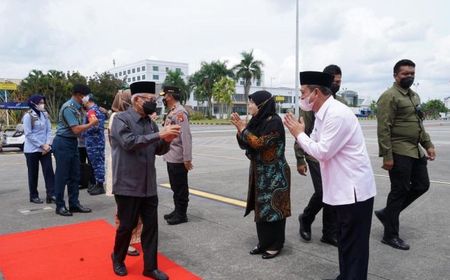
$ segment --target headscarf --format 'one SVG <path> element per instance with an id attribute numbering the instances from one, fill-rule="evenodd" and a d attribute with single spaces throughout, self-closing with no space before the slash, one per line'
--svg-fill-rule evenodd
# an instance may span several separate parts
<path id="1" fill-rule="evenodd" d="M 276 109 L 275 102 L 270 92 L 263 90 L 261 91 L 257 91 L 250 95 L 249 94 L 249 99 L 253 101 L 258 107 L 258 113 L 252 117 L 247 126 L 247 129 L 255 135 L 260 136 L 263 129 L 264 129 L 263 125 L 266 120 L 271 116 L 276 115 Z"/>
<path id="2" fill-rule="evenodd" d="M 28 105 L 39 117 L 41 113 L 42 112 L 37 109 L 37 106 L 41 100 L 44 100 L 45 102 L 45 97 L 41 95 L 36 94 L 36 95 L 31 96 L 28 100 Z"/>
<path id="3" fill-rule="evenodd" d="M 115 113 L 116 112 L 126 111 L 131 104 L 131 93 L 130 89 L 127 89 L 123 90 L 119 90 L 116 94 L 116 95 L 112 104 L 112 109 Z"/>

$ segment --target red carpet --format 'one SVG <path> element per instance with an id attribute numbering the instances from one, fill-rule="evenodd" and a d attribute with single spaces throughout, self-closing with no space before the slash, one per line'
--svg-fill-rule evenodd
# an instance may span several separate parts
<path id="1" fill-rule="evenodd" d="M 126 264 L 129 276 L 123 277 L 116 276 L 113 271 L 110 256 L 113 245 L 115 230 L 113 226 L 103 220 L 98 220 L 71 225 L 60 226 L 0 236 L 0 269 L 6 280 L 31 280 L 35 279 L 44 280 L 56 279 L 60 280 L 79 279 L 121 279 L 125 280 L 140 279 L 151 279 L 142 276 L 143 266 L 142 254 L 138 257 L 126 257 Z M 168 274 L 171 280 L 194 280 L 201 279 L 159 253 L 158 258 L 158 268 Z"/>

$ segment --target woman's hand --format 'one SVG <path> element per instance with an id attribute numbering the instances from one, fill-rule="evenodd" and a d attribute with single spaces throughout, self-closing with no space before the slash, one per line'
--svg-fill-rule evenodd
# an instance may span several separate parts
<path id="1" fill-rule="evenodd" d="M 236 127 L 239 133 L 240 133 L 244 130 L 246 125 L 237 113 L 233 112 L 231 115 L 230 120 L 232 124 Z"/>

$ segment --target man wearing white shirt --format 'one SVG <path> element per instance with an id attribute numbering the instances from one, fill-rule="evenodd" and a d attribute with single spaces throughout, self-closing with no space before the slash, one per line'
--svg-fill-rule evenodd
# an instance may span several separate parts
<path id="1" fill-rule="evenodd" d="M 323 186 L 323 202 L 334 208 L 337 216 L 338 243 L 340 274 L 337 279 L 341 280 L 354 279 L 362 280 L 367 279 L 367 274 L 369 255 L 369 241 L 374 197 L 376 193 L 376 188 L 373 173 L 361 128 L 357 119 L 353 112 L 345 105 L 333 98 L 330 88 L 333 81 L 333 75 L 321 72 L 306 71 L 300 73 L 301 93 L 300 108 L 306 111 L 314 111 L 315 117 L 314 129 L 309 138 L 304 132 L 304 124 L 302 118 L 299 123 L 292 114 L 288 113 L 284 120 L 286 126 L 304 151 L 318 160 L 320 164 Z"/>

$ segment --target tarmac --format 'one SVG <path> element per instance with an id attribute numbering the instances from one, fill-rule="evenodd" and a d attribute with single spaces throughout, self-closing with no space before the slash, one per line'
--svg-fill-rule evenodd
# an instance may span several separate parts
<path id="1" fill-rule="evenodd" d="M 291 193 L 292 215 L 287 221 L 285 248 L 276 259 L 264 260 L 259 256 L 253 256 L 248 253 L 257 243 L 256 229 L 252 214 L 245 218 L 242 202 L 246 200 L 249 162 L 237 145 L 234 126 L 202 126 L 196 125 L 191 127 L 193 136 L 193 158 L 194 169 L 189 174 L 189 187 L 201 192 L 191 194 L 188 212 L 189 223 L 172 226 L 168 225 L 161 216 L 173 210 L 172 191 L 167 189 L 168 179 L 165 162 L 160 158 L 156 162 L 159 188 L 159 251 L 169 258 L 204 279 L 315 279 L 334 278 L 339 274 L 337 248 L 320 243 L 322 224 L 320 212 L 312 226 L 312 241 L 308 243 L 301 241 L 298 232 L 298 216 L 306 205 L 313 191 L 311 178 L 300 176 L 296 171 L 296 163 L 293 150 L 294 138 L 287 134 L 286 157 L 291 167 L 292 177 Z M 412 248 L 408 251 L 396 250 L 381 243 L 383 227 L 374 216 L 372 223 L 370 246 L 369 279 L 419 279 L 423 280 L 450 279 L 450 217 L 448 207 L 450 196 L 450 121 L 427 121 L 425 125 L 437 150 L 437 159 L 428 165 L 431 182 L 430 190 L 404 211 L 400 218 L 400 235 Z M 92 208 L 94 212 L 87 214 L 76 214 L 72 217 L 62 217 L 54 214 L 54 204 L 32 204 L 28 202 L 27 172 L 24 155 L 14 149 L 6 149 L 0 156 L 0 235 L 97 219 L 105 219 L 113 225 L 116 208 L 113 196 L 91 196 L 84 190 L 80 190 L 80 200 L 83 205 Z M 380 168 L 383 161 L 379 158 L 375 121 L 361 121 L 377 185 L 377 192 L 374 209 L 384 208 L 390 184 L 387 172 Z M 40 173 L 39 187 L 41 198 L 45 198 L 44 181 Z"/>

